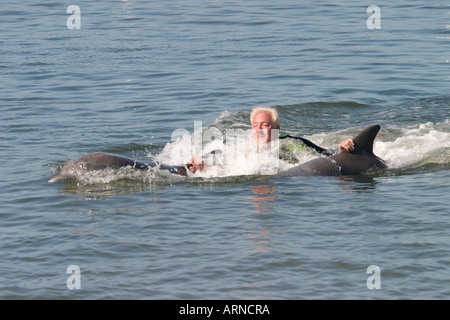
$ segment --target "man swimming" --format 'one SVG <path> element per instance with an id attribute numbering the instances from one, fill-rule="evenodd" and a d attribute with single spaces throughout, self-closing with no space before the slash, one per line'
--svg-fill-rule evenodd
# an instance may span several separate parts
<path id="1" fill-rule="evenodd" d="M 263 107 L 258 107 L 253 109 L 250 118 L 252 130 L 252 135 L 258 146 L 261 146 L 269 143 L 277 139 L 294 138 L 295 140 L 295 146 L 292 144 L 287 144 L 281 147 L 282 158 L 286 158 L 287 162 L 291 158 L 289 154 L 297 148 L 313 150 L 320 153 L 330 155 L 332 152 L 316 145 L 310 141 L 303 138 L 274 134 L 280 130 L 280 122 L 277 110 L 273 108 Z M 194 174 L 197 170 L 202 171 L 204 168 L 204 160 L 200 157 L 194 157 L 189 160 L 192 165 L 189 168 Z M 340 143 L 339 147 L 339 151 L 344 149 L 350 152 L 354 149 L 354 141 L 350 138 Z"/>

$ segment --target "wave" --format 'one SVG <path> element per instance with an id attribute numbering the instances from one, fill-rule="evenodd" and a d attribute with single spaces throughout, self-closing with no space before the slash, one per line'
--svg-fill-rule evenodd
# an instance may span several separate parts
<path id="1" fill-rule="evenodd" d="M 399 171 L 406 170 L 432 168 L 439 168 L 446 169 L 450 168 L 450 124 L 448 118 L 444 122 L 436 123 L 429 122 L 403 127 L 391 126 L 385 129 L 380 140 L 375 142 L 374 147 L 374 152 L 386 161 L 391 169 Z"/>

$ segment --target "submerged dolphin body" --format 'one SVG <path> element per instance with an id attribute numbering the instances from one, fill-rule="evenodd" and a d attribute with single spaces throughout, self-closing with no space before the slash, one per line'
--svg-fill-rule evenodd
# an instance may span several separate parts
<path id="1" fill-rule="evenodd" d="M 331 156 L 318 158 L 299 165 L 285 171 L 279 173 L 278 176 L 329 176 L 352 175 L 357 175 L 367 173 L 372 173 L 388 168 L 384 161 L 373 154 L 373 142 L 380 129 L 380 125 L 374 125 L 366 128 L 353 138 L 354 144 L 354 150 L 350 152 L 343 150 L 336 154 Z"/>
<path id="2" fill-rule="evenodd" d="M 168 170 L 172 173 L 185 176 L 187 175 L 185 166 L 170 166 L 154 162 L 146 163 L 120 156 L 108 153 L 96 152 L 84 156 L 75 160 L 68 161 L 63 167 L 60 174 L 49 180 L 48 182 L 54 182 L 75 177 L 75 175 L 73 171 L 79 168 L 86 169 L 99 169 L 109 167 L 113 167 L 117 168 L 130 166 L 130 167 L 138 169 L 147 169 L 157 167 L 160 169 Z"/>

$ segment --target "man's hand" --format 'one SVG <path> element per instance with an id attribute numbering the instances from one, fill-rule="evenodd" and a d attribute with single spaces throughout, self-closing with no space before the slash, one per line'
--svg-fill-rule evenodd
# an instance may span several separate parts
<path id="1" fill-rule="evenodd" d="M 195 156 L 190 159 L 190 163 L 193 165 L 189 167 L 189 170 L 193 172 L 194 174 L 197 170 L 202 171 L 203 171 L 204 167 L 204 162 L 202 157 L 198 156 Z"/>
<path id="2" fill-rule="evenodd" d="M 352 140 L 351 138 L 341 142 L 339 146 L 339 150 L 340 152 L 343 148 L 344 149 L 349 152 L 353 151 L 354 149 L 354 145 L 353 138 Z"/>

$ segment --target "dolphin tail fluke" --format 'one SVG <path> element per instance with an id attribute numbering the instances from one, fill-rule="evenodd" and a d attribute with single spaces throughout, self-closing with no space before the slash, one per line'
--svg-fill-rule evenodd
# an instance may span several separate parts
<path id="1" fill-rule="evenodd" d="M 362 153 L 364 152 L 369 154 L 373 154 L 373 146 L 374 140 L 380 129 L 380 125 L 374 125 L 368 127 L 362 131 L 355 137 L 353 139 L 355 147 L 354 151 L 351 153 Z"/>

